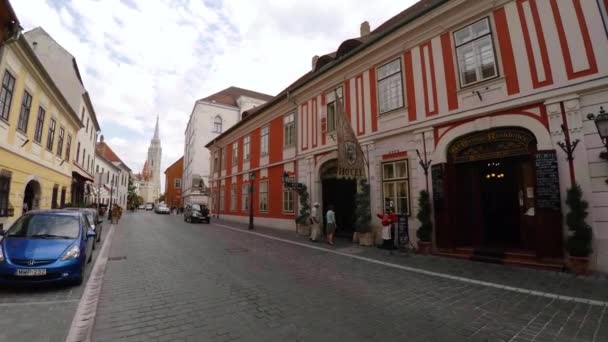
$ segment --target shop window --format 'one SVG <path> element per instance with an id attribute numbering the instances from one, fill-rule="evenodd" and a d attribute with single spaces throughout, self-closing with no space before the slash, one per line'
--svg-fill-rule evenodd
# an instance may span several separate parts
<path id="1" fill-rule="evenodd" d="M 382 66 L 377 69 L 377 81 L 379 113 L 382 114 L 403 107 L 404 105 L 403 84 L 401 59 L 398 58 Z"/>
<path id="2" fill-rule="evenodd" d="M 284 139 L 284 146 L 285 148 L 294 146 L 295 144 L 295 117 L 294 113 L 290 113 L 292 114 L 285 115 L 283 119 Z"/>
<path id="3" fill-rule="evenodd" d="M 454 32 L 454 40 L 455 40 L 461 86 L 465 86 L 477 83 L 498 76 L 491 29 L 489 18 L 484 18 L 460 30 Z"/>
<path id="4" fill-rule="evenodd" d="M 4 217 L 8 216 L 9 208 L 9 196 L 10 192 L 11 174 L 9 171 L 2 170 L 0 173 L 0 217 Z"/>
<path id="5" fill-rule="evenodd" d="M 246 211 L 248 210 L 249 198 L 249 185 L 242 185 L 241 194 L 241 209 L 242 211 Z"/>
<path id="6" fill-rule="evenodd" d="M 2 85 L 0 89 L 0 119 L 7 121 L 9 120 L 10 107 L 11 105 L 14 89 L 15 83 L 15 78 L 6 70 L 2 81 Z"/>
<path id="7" fill-rule="evenodd" d="M 342 87 L 339 87 L 334 90 L 326 94 L 326 99 L 327 103 L 326 107 L 327 113 L 327 123 L 326 129 L 328 133 L 336 131 L 337 117 L 337 107 L 336 94 L 340 100 L 343 100 Z"/>
<path id="8" fill-rule="evenodd" d="M 294 211 L 294 201 L 295 195 L 294 197 L 294 192 L 284 187 L 283 190 L 282 203 L 283 201 L 283 212 L 286 213 L 293 213 Z"/>
<path id="9" fill-rule="evenodd" d="M 269 148 L 269 126 L 268 126 L 261 128 L 261 156 L 264 156 L 268 154 Z"/>
<path id="10" fill-rule="evenodd" d="M 408 164 L 408 160 L 400 160 L 382 164 L 382 172 L 384 207 L 385 210 L 391 207 L 394 207 L 396 213 L 409 215 L 410 211 L 409 204 L 409 185 Z"/>
<path id="11" fill-rule="evenodd" d="M 237 205 L 237 195 L 236 190 L 237 190 L 235 185 L 232 185 L 230 188 L 231 193 L 230 202 L 230 210 L 232 211 L 236 211 Z"/>
<path id="12" fill-rule="evenodd" d="M 263 181 L 259 183 L 259 211 L 262 212 L 267 212 L 268 210 L 268 183 L 267 181 Z"/>

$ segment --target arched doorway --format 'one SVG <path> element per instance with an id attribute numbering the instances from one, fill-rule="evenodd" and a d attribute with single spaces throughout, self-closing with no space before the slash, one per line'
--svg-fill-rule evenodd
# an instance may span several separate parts
<path id="1" fill-rule="evenodd" d="M 25 188 L 24 195 L 24 201 L 22 202 L 27 203 L 28 210 L 32 210 L 39 209 L 39 202 L 41 195 L 41 190 L 40 183 L 35 180 L 30 180 L 27 184 Z"/>
<path id="2" fill-rule="evenodd" d="M 331 159 L 320 166 L 320 175 L 322 190 L 323 227 L 325 227 L 325 213 L 328 209 L 328 205 L 334 205 L 336 216 L 336 221 L 338 229 L 336 232 L 337 235 L 342 236 L 351 237 L 355 230 L 354 224 L 355 220 L 355 200 L 357 188 L 355 180 L 337 179 L 337 159 Z"/>

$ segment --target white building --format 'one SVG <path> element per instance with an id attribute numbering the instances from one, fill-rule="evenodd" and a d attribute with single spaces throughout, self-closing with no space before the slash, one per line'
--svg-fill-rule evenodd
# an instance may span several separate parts
<path id="1" fill-rule="evenodd" d="M 95 146 L 100 128 L 91 100 L 82 80 L 75 57 L 57 42 L 42 28 L 39 27 L 25 33 L 24 36 L 43 65 L 68 102 L 73 111 L 77 113 L 84 127 L 78 131 L 76 138 L 73 144 L 72 156 L 73 168 L 72 173 L 73 181 L 71 196 L 73 204 L 90 202 L 87 184 L 92 184 L 95 162 Z"/>
<path id="2" fill-rule="evenodd" d="M 204 145 L 241 120 L 242 112 L 263 104 L 272 98 L 272 96 L 236 87 L 229 87 L 219 92 L 199 100 L 195 102 L 185 133 L 184 167 L 182 197 L 185 204 L 196 202 L 206 202 L 206 196 L 200 190 L 201 181 L 206 188 L 209 172 L 209 153 Z"/>
<path id="3" fill-rule="evenodd" d="M 131 173 L 130 169 L 114 152 L 104 141 L 103 134 L 96 146 L 96 160 L 95 171 L 96 175 L 95 184 L 99 192 L 99 203 L 106 204 L 117 204 L 123 208 L 127 208 L 128 186 L 129 178 Z M 97 197 L 92 200 L 96 201 Z M 95 192 L 95 197 L 98 195 Z"/>

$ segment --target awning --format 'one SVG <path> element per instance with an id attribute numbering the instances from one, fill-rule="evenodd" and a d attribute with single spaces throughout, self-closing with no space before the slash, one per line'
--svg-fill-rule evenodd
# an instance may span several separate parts
<path id="1" fill-rule="evenodd" d="M 94 180 L 91 175 L 90 175 L 84 170 L 79 166 L 76 164 L 74 163 L 72 164 L 73 168 L 73 174 L 77 174 L 76 175 L 89 181 L 94 182 Z"/>

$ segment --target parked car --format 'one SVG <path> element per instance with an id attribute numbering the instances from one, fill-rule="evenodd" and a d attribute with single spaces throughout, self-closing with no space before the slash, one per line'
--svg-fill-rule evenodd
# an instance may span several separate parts
<path id="1" fill-rule="evenodd" d="M 155 211 L 158 214 L 170 214 L 170 210 L 166 205 L 162 204 L 156 206 Z"/>
<path id="2" fill-rule="evenodd" d="M 146 209 L 146 206 L 144 204 L 140 204 L 142 205 L 139 205 L 138 209 Z"/>
<path id="3" fill-rule="evenodd" d="M 3 238 L 0 244 L 0 283 L 8 284 L 70 282 L 77 284 L 81 284 L 84 278 L 86 264 L 92 260 L 92 247 L 96 234 L 90 227 L 87 216 L 82 211 L 58 210 L 29 211 L 21 217 L 6 231 L 0 231 Z"/>
<path id="4" fill-rule="evenodd" d="M 203 222 L 210 223 L 210 217 L 208 208 L 203 204 L 188 204 L 184 210 L 184 221 L 192 223 L 193 222 Z"/>
<path id="5" fill-rule="evenodd" d="M 152 203 L 147 203 L 145 206 L 145 210 L 153 210 L 154 206 Z"/>
<path id="6" fill-rule="evenodd" d="M 81 211 L 85 213 L 90 224 L 91 224 L 91 228 L 96 234 L 96 238 L 93 243 L 93 250 L 97 249 L 96 248 L 96 244 L 101 241 L 102 232 L 103 228 L 103 220 L 98 214 L 97 210 L 93 208 L 82 208 L 70 207 L 64 209 L 68 210 L 72 210 Z"/>

